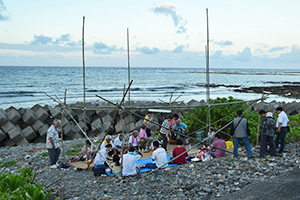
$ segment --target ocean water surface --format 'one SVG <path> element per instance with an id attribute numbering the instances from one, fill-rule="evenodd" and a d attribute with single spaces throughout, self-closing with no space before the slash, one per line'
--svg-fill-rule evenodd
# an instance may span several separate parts
<path id="1" fill-rule="evenodd" d="M 63 101 L 65 89 L 67 89 L 67 103 L 83 102 L 83 71 L 82 67 L 34 67 L 26 66 L 22 67 L 4 66 L 0 66 L 0 108 L 5 109 L 11 106 L 18 108 L 29 108 L 36 104 L 54 106 L 58 103 L 56 103 L 44 94 L 46 93 L 52 97 L 56 96 Z M 198 85 L 206 84 L 206 78 L 205 69 L 189 68 L 130 68 L 130 78 L 133 82 L 130 92 L 130 97 L 131 101 L 164 101 L 169 102 L 172 93 L 174 99 L 180 95 L 177 101 L 183 101 L 186 103 L 192 99 L 199 100 L 206 99 L 206 88 Z M 241 69 L 227 69 L 210 69 L 210 83 L 217 85 L 238 85 L 242 87 L 259 86 L 272 86 L 277 85 L 268 82 L 299 82 L 300 78 L 300 70 Z M 121 100 L 123 95 L 124 85 L 128 87 L 128 69 L 120 67 L 86 67 L 85 75 L 86 95 L 86 102 L 104 102 L 94 95 L 98 95 L 116 102 Z M 211 98 L 232 96 L 239 99 L 250 100 L 260 98 L 262 94 L 248 93 L 239 93 L 233 91 L 234 87 L 224 87 L 220 87 L 210 88 L 210 94 Z M 298 99 L 282 97 L 275 95 L 270 95 L 267 101 L 273 100 L 290 102 Z"/>

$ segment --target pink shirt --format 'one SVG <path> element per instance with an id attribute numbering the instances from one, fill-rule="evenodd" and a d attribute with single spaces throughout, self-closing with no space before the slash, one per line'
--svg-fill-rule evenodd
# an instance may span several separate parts
<path id="1" fill-rule="evenodd" d="M 213 146 L 223 149 L 226 149 L 226 144 L 224 140 L 219 139 L 216 141 L 214 141 Z M 224 151 L 217 149 L 215 151 L 215 156 L 218 157 L 224 157 L 225 155 L 225 151 Z"/>
<path id="2" fill-rule="evenodd" d="M 147 138 L 147 134 L 145 130 L 141 128 L 140 131 L 139 139 L 140 137 L 140 139 L 143 138 Z"/>

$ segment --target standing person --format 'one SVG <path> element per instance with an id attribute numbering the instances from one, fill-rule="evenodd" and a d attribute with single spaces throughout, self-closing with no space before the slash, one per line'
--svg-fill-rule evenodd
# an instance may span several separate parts
<path id="1" fill-rule="evenodd" d="M 150 136 L 151 138 L 151 131 L 150 127 L 151 123 L 153 120 L 152 116 L 152 112 L 150 111 L 148 111 L 147 115 L 146 115 L 144 120 L 143 123 L 147 126 L 146 131 L 148 139 Z"/>
<path id="2" fill-rule="evenodd" d="M 142 156 L 143 155 L 139 152 L 136 152 L 134 147 L 130 146 L 129 148 L 129 152 L 127 154 L 123 155 L 123 167 L 122 174 L 125 176 L 136 175 L 138 172 L 136 166 L 136 161 L 138 161 Z"/>
<path id="3" fill-rule="evenodd" d="M 184 146 L 185 145 L 187 144 L 186 137 L 182 135 L 186 135 L 187 134 L 186 132 L 188 127 L 187 126 L 184 122 L 183 124 L 180 119 L 177 119 L 175 122 L 175 126 L 174 124 L 173 129 L 183 134 L 181 135 L 179 135 L 178 133 L 177 138 L 182 138 Z"/>
<path id="4" fill-rule="evenodd" d="M 151 145 L 153 141 L 153 139 L 152 138 L 148 138 L 147 136 L 146 129 L 148 127 L 144 124 L 142 124 L 140 131 L 139 137 L 140 141 L 140 143 L 139 141 L 141 147 L 143 147 L 147 144 L 145 153 L 147 153 L 148 152 Z"/>
<path id="5" fill-rule="evenodd" d="M 167 152 L 167 147 L 169 136 L 170 131 L 168 130 L 169 128 L 170 122 L 172 119 L 173 118 L 172 115 L 168 115 L 167 117 L 162 124 L 160 131 L 161 134 L 163 138 L 163 147 Z"/>
<path id="6" fill-rule="evenodd" d="M 174 158 L 186 151 L 186 148 L 182 146 L 183 142 L 180 138 L 176 140 L 177 147 L 174 148 L 172 154 L 173 154 L 173 158 Z M 186 158 L 187 156 L 188 158 L 188 154 L 187 152 L 185 153 L 179 157 L 174 160 L 173 163 L 176 164 L 185 164 L 187 163 Z"/>
<path id="7" fill-rule="evenodd" d="M 243 112 L 242 110 L 238 110 L 237 113 L 238 117 L 234 119 L 231 126 L 230 133 L 231 137 L 234 137 L 234 149 L 233 154 L 234 152 L 234 157 L 238 158 L 238 146 L 240 141 L 242 141 L 245 147 L 248 157 L 251 158 L 253 157 L 251 149 L 251 146 L 249 141 L 250 137 L 250 130 L 249 128 L 247 119 L 243 118 Z M 248 134 L 248 138 L 247 136 Z"/>
<path id="8" fill-rule="evenodd" d="M 167 156 L 166 152 L 164 148 L 159 147 L 159 142 L 157 141 L 155 141 L 153 142 L 154 150 L 152 154 L 152 161 L 156 161 L 156 163 L 146 163 L 146 167 L 150 168 L 151 169 L 155 169 L 162 166 L 168 162 L 167 160 Z M 169 165 L 165 165 L 165 166 L 161 168 L 164 168 L 168 166 Z"/>
<path id="9" fill-rule="evenodd" d="M 173 127 L 175 125 L 175 121 L 179 118 L 178 114 L 175 113 L 173 116 L 173 118 L 170 122 L 170 129 L 173 129 L 171 130 L 172 138 L 170 139 L 175 140 L 176 140 L 176 133 L 172 130 L 174 130 Z"/>
<path id="10" fill-rule="evenodd" d="M 214 157 L 224 157 L 225 155 L 225 151 L 219 150 L 221 149 L 214 148 L 215 147 L 217 147 L 225 150 L 226 148 L 226 143 L 225 141 L 221 139 L 221 135 L 218 133 L 216 133 L 215 136 L 215 140 L 212 145 L 213 147 L 213 150 L 216 150 L 211 152 L 211 155 Z"/>
<path id="11" fill-rule="evenodd" d="M 265 157 L 267 146 L 269 144 L 270 149 L 269 151 L 271 156 L 275 156 L 277 155 L 274 142 L 274 137 L 276 130 L 275 121 L 271 112 L 266 113 L 266 111 L 264 110 L 260 110 L 259 113 L 263 118 L 262 120 L 261 127 L 261 134 L 260 153 L 260 157 L 263 158 Z"/>
<path id="12" fill-rule="evenodd" d="M 282 107 L 278 107 L 277 106 L 276 111 L 278 114 L 278 116 L 276 124 L 277 132 L 277 136 L 275 140 L 275 144 L 276 150 L 278 147 L 280 143 L 280 146 L 279 153 L 283 153 L 285 145 L 285 137 L 288 131 L 288 126 L 289 120 L 286 113 L 284 112 Z"/>
<path id="13" fill-rule="evenodd" d="M 129 144 L 131 147 L 135 147 L 138 152 L 139 150 L 139 145 L 140 147 L 139 140 L 138 132 L 139 131 L 135 130 L 133 132 L 133 136 L 132 134 L 129 138 Z"/>
<path id="14" fill-rule="evenodd" d="M 46 147 L 48 151 L 50 159 L 50 168 L 55 169 L 59 166 L 58 161 L 61 150 L 59 147 L 58 137 L 59 138 L 58 132 L 61 132 L 61 130 L 57 128 L 60 126 L 61 122 L 60 120 L 56 119 L 55 118 L 52 125 L 51 125 L 47 131 L 46 143 Z"/>

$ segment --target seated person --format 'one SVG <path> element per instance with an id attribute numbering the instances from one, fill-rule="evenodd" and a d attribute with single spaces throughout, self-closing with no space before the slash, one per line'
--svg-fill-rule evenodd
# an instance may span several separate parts
<path id="1" fill-rule="evenodd" d="M 113 145 L 115 149 L 117 154 L 121 154 L 120 153 L 122 149 L 122 144 L 123 136 L 121 133 L 114 141 Z M 123 152 L 127 150 L 128 147 L 124 145 L 123 148 Z"/>
<path id="2" fill-rule="evenodd" d="M 146 167 L 150 168 L 151 169 L 155 169 L 162 166 L 168 162 L 167 159 L 167 155 L 165 149 L 161 147 L 160 146 L 158 141 L 155 141 L 153 142 L 154 150 L 152 154 L 152 160 L 157 162 L 155 163 L 146 163 Z M 165 165 L 164 167 L 161 168 L 165 168 L 169 165 Z"/>
<path id="3" fill-rule="evenodd" d="M 152 138 L 148 138 L 147 135 L 146 131 L 147 127 L 145 124 L 142 124 L 142 126 L 140 130 L 140 134 L 139 137 L 140 141 L 139 142 L 141 147 L 144 147 L 147 143 L 146 150 L 145 152 L 148 152 L 150 147 L 153 140 Z"/>
<path id="4" fill-rule="evenodd" d="M 174 158 L 186 151 L 186 148 L 182 146 L 183 142 L 180 138 L 176 140 L 177 148 L 176 146 L 173 150 L 173 158 Z M 184 164 L 188 163 L 186 161 L 186 157 L 188 157 L 188 153 L 187 152 L 185 153 L 179 157 L 174 160 L 173 163 L 176 164 Z"/>
<path id="5" fill-rule="evenodd" d="M 212 127 L 210 127 L 208 135 L 210 137 L 212 137 L 208 140 L 210 145 L 211 144 L 215 141 L 215 137 L 214 133 L 215 135 L 214 128 Z"/>
<path id="6" fill-rule="evenodd" d="M 91 145 L 91 142 L 88 140 L 86 140 L 86 144 L 82 149 L 81 153 L 82 155 L 86 155 L 88 157 L 86 158 L 90 158 L 93 157 L 96 151 L 96 147 L 95 145 Z"/>
<path id="7" fill-rule="evenodd" d="M 108 154 L 109 156 L 113 156 L 111 155 L 116 154 L 116 152 L 112 142 L 112 139 L 110 135 L 107 135 L 105 138 L 105 139 L 102 143 L 100 147 L 100 149 L 106 148 L 104 147 L 108 144 L 111 144 L 112 145 L 112 149 Z"/>
<path id="8" fill-rule="evenodd" d="M 142 155 L 139 151 L 137 154 L 135 147 L 131 146 L 129 148 L 129 152 L 127 154 L 123 155 L 123 169 L 122 174 L 125 176 L 136 175 L 138 172 L 136 165 L 136 161 L 140 159 L 142 156 Z"/>
<path id="9" fill-rule="evenodd" d="M 119 155 L 114 155 L 113 158 L 113 162 L 111 164 L 111 174 L 115 174 L 120 175 L 121 168 L 120 165 L 120 159 Z"/>
<path id="10" fill-rule="evenodd" d="M 182 123 L 180 119 L 178 119 L 175 121 L 175 125 L 173 127 L 174 131 L 175 129 L 176 131 L 181 133 L 181 135 L 180 135 L 177 133 L 176 132 L 177 136 L 177 140 L 178 138 L 182 138 L 183 142 L 184 146 L 185 145 L 187 144 L 186 137 L 182 135 L 186 135 L 188 133 L 186 132 L 188 127 L 187 126 L 186 124 Z"/>
<path id="11" fill-rule="evenodd" d="M 139 141 L 138 132 L 139 131 L 135 130 L 133 132 L 133 136 L 132 134 L 129 138 L 129 144 L 131 147 L 135 147 L 138 152 L 139 148 Z"/>
<path id="12" fill-rule="evenodd" d="M 226 143 L 225 141 L 221 139 L 221 137 L 219 133 L 216 133 L 215 136 L 215 140 L 213 144 L 212 143 L 213 149 L 214 150 L 216 151 L 212 151 L 211 154 L 214 157 L 224 157 L 225 155 L 225 151 L 223 151 L 219 149 L 213 148 L 216 147 L 217 147 L 225 150 L 226 148 Z"/>
<path id="13" fill-rule="evenodd" d="M 97 168 L 101 167 L 105 167 L 105 161 L 107 157 L 109 151 L 111 150 L 112 146 L 111 144 L 106 144 L 104 149 L 103 147 L 98 153 L 97 153 L 95 158 L 94 161 L 94 167 Z"/>

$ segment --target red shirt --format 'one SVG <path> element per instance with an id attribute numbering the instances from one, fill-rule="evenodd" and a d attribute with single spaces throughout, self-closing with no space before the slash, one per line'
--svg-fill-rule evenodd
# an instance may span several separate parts
<path id="1" fill-rule="evenodd" d="M 183 164 L 187 163 L 185 159 L 188 155 L 187 151 L 186 153 L 182 155 L 173 161 L 173 163 L 178 164 Z M 186 148 L 184 147 L 175 147 L 173 150 L 173 158 L 174 158 L 186 151 Z"/>
<path id="2" fill-rule="evenodd" d="M 173 127 L 175 124 L 175 119 L 172 119 L 170 122 L 170 128 L 173 129 Z"/>

